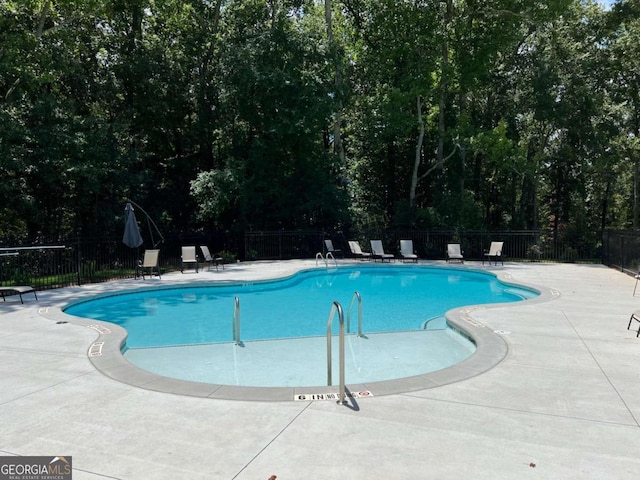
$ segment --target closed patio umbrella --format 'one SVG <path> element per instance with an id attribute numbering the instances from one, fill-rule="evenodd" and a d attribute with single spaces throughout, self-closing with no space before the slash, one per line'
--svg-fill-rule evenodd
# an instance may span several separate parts
<path id="1" fill-rule="evenodd" d="M 140 246 L 143 242 L 132 205 L 131 203 L 127 203 L 125 209 L 125 226 L 123 238 L 123 243 L 131 248 L 136 248 Z"/>

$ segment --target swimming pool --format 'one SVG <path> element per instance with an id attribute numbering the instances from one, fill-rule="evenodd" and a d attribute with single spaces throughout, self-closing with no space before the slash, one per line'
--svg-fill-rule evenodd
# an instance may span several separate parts
<path id="1" fill-rule="evenodd" d="M 534 297 L 538 293 L 528 288 L 504 284 L 491 274 L 454 268 L 395 266 L 356 266 L 330 270 L 319 269 L 307 270 L 282 280 L 161 289 L 116 295 L 78 303 L 64 309 L 68 314 L 113 322 L 128 329 L 125 357 L 140 367 L 158 374 L 199 382 L 260 386 L 289 386 L 320 385 L 324 382 L 326 355 L 325 333 L 329 310 L 334 299 L 344 305 L 345 314 L 356 290 L 362 298 L 365 337 L 349 336 L 347 368 L 347 382 L 370 382 L 410 376 L 440 369 L 459 362 L 472 354 L 475 348 L 472 341 L 445 327 L 443 316 L 447 310 L 465 305 L 512 302 Z M 241 304 L 241 335 L 244 349 L 232 344 L 232 315 L 236 296 Z"/>

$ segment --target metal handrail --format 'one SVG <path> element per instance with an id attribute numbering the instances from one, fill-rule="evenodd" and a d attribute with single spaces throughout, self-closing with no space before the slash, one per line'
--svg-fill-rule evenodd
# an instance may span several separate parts
<path id="1" fill-rule="evenodd" d="M 344 317 L 342 307 L 338 301 L 333 301 L 327 324 L 327 380 L 328 386 L 332 386 L 332 355 L 331 351 L 332 337 L 332 322 L 337 310 L 340 325 L 339 334 L 339 362 L 340 374 L 339 397 L 338 403 L 345 403 L 345 351 L 344 328 Z"/>
<path id="2" fill-rule="evenodd" d="M 0 248 L 0 251 L 8 251 L 29 250 L 33 250 L 56 249 L 64 249 L 67 247 L 64 245 L 48 245 L 46 246 L 41 246 L 19 247 L 4 247 Z"/>
<path id="3" fill-rule="evenodd" d="M 243 345 L 240 338 L 240 305 L 239 298 L 235 296 L 234 303 L 234 310 L 232 319 L 233 339 L 236 345 L 241 346 Z"/>
<path id="4" fill-rule="evenodd" d="M 338 266 L 337 261 L 332 252 L 327 252 L 325 259 L 325 262 L 328 269 L 328 267 L 329 258 L 330 256 L 333 260 L 336 267 Z"/>
<path id="5" fill-rule="evenodd" d="M 355 291 L 351 299 L 350 305 L 348 310 L 347 319 L 347 333 L 352 333 L 350 332 L 351 318 L 351 312 L 355 301 L 357 298 L 358 306 L 358 336 L 363 337 L 362 326 L 362 301 L 360 293 L 357 291 Z"/>
<path id="6" fill-rule="evenodd" d="M 318 266 L 318 260 L 319 258 L 323 260 L 327 269 L 329 268 L 329 260 L 330 256 L 332 258 L 334 262 L 336 267 L 338 266 L 337 261 L 334 256 L 331 252 L 327 252 L 326 256 L 325 256 L 320 252 L 318 252 L 315 257 L 316 261 L 316 266 Z"/>

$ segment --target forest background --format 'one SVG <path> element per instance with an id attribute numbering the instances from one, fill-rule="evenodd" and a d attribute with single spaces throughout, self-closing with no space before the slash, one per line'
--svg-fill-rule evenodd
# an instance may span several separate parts
<path id="1" fill-rule="evenodd" d="M 604 228 L 637 229 L 640 138 L 640 0 L 624 0 L 607 5 L 581 0 L 61 0 L 0 0 L 0 238 L 20 241 L 56 240 L 75 235 L 121 235 L 126 198 L 140 204 L 166 233 L 221 231 L 236 235 L 255 230 L 339 229 L 353 236 L 367 230 L 388 228 L 517 230 L 538 228 L 557 238 L 596 239 Z"/>

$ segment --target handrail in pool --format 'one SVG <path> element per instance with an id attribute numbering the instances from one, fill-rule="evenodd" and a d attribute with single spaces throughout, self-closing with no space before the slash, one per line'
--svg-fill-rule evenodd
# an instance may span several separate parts
<path id="1" fill-rule="evenodd" d="M 357 291 L 355 291 L 351 299 L 350 305 L 348 310 L 347 319 L 347 333 L 350 333 L 350 326 L 351 312 L 356 298 L 358 302 L 358 336 L 363 337 L 362 328 L 362 301 L 360 293 Z"/>
<path id="2" fill-rule="evenodd" d="M 339 325 L 339 362 L 340 374 L 339 395 L 339 399 L 338 403 L 343 404 L 345 403 L 345 349 L 344 326 L 344 318 L 342 306 L 338 301 L 333 301 L 327 324 L 327 382 L 328 386 L 332 386 L 332 355 L 331 351 L 332 337 L 332 322 L 336 312 L 338 313 Z"/>
<path id="3" fill-rule="evenodd" d="M 329 268 L 329 258 L 331 257 L 333 260 L 336 267 L 338 266 L 337 261 L 333 254 L 331 252 L 327 252 L 326 256 L 325 256 L 320 252 L 319 251 L 316 255 L 316 266 L 318 266 L 318 258 L 322 259 L 327 269 Z"/>
<path id="4" fill-rule="evenodd" d="M 232 319 L 233 339 L 236 345 L 240 346 L 244 346 L 241 340 L 240 335 L 240 305 L 239 298 L 236 296 L 234 300 L 234 310 Z"/>

